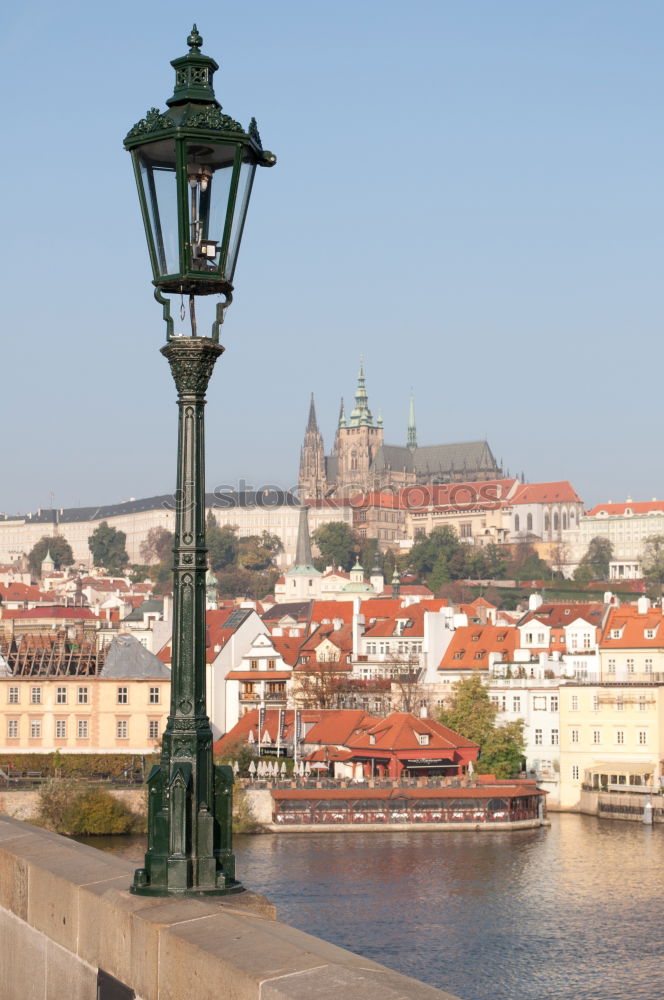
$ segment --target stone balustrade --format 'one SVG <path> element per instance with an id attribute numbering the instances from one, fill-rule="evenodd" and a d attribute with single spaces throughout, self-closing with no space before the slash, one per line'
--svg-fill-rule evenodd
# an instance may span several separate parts
<path id="1" fill-rule="evenodd" d="M 5 816 L 0 817 L 0 997 L 4 1000 L 95 1000 L 100 970 L 125 985 L 138 1000 L 281 1000 L 337 1000 L 354 1000 L 459 1000 L 450 994 L 421 983 L 275 920 L 274 907 L 263 897 L 249 891 L 239 895 L 211 900 L 138 897 L 127 892 L 134 866 L 128 861 Z"/>

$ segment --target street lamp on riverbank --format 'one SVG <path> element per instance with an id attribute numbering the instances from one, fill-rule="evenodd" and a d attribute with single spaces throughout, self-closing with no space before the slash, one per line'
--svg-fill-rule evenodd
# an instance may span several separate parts
<path id="1" fill-rule="evenodd" d="M 246 130 L 222 111 L 211 85 L 217 62 L 201 53 L 202 39 L 195 25 L 187 40 L 189 53 L 172 61 L 176 76 L 175 89 L 164 114 L 154 107 L 129 132 L 123 144 L 131 152 L 153 274 L 156 300 L 162 305 L 168 340 L 162 352 L 169 362 L 178 393 L 179 419 L 173 582 L 174 586 L 171 697 L 170 715 L 163 738 L 161 758 L 148 777 L 148 846 L 144 866 L 136 870 L 131 891 L 147 895 L 205 895 L 238 892 L 243 888 L 235 878 L 232 848 L 232 769 L 212 765 L 212 732 L 206 710 L 205 663 L 205 625 L 207 554 L 205 529 L 204 414 L 205 394 L 216 360 L 223 352 L 218 336 L 225 310 L 232 300 L 232 283 L 256 167 L 274 165 L 277 157 L 263 149 L 254 118 Z M 220 295 L 209 336 L 199 336 L 194 300 L 200 295 Z M 169 300 L 163 293 L 180 294 L 185 317 L 184 295 L 188 298 L 191 334 L 174 336 Z"/>

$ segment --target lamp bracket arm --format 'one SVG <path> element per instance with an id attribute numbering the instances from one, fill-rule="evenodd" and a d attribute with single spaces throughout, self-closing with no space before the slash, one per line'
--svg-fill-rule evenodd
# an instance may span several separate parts
<path id="1" fill-rule="evenodd" d="M 211 329 L 213 342 L 219 343 L 219 327 L 223 324 L 225 311 L 231 304 L 233 299 L 231 291 L 225 291 L 226 298 L 225 301 L 218 301 L 216 308 L 216 317 Z"/>
<path id="2" fill-rule="evenodd" d="M 154 293 L 154 297 L 157 302 L 162 305 L 162 317 L 166 324 L 167 332 L 167 341 L 173 340 L 174 334 L 174 322 L 170 312 L 170 300 L 164 297 L 159 288 L 155 288 Z"/>

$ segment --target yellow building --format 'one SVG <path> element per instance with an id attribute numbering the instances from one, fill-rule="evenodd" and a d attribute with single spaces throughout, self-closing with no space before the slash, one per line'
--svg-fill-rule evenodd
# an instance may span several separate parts
<path id="1" fill-rule="evenodd" d="M 13 675 L 8 665 L 0 665 L 0 753 L 46 753 L 58 750 L 64 753 L 109 753 L 150 754 L 157 749 L 166 724 L 170 703 L 170 671 L 132 636 L 121 635 L 114 640 L 99 676 L 56 674 L 41 675 L 37 673 Z"/>
<path id="2" fill-rule="evenodd" d="M 570 681 L 560 686 L 560 804 L 562 808 L 575 808 L 580 802 L 582 785 L 586 783 L 611 790 L 611 786 L 632 785 L 659 787 L 664 757 L 664 681 L 619 681 Z"/>

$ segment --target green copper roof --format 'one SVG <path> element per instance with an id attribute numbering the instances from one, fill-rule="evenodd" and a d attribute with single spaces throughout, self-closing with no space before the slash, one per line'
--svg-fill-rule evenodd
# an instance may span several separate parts
<path id="1" fill-rule="evenodd" d="M 363 365 L 361 364 L 358 376 L 358 383 L 355 396 L 355 405 L 352 411 L 347 425 L 351 427 L 366 426 L 374 426 L 373 417 L 368 405 L 368 395 L 366 389 Z"/>

